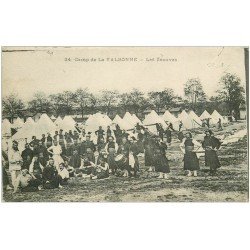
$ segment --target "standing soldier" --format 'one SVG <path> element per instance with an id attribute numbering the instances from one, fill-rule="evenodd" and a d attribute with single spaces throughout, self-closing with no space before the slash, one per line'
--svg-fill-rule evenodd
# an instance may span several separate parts
<path id="1" fill-rule="evenodd" d="M 179 133 L 182 129 L 183 124 L 181 120 L 179 123 Z"/>
<path id="2" fill-rule="evenodd" d="M 97 135 L 97 144 L 99 144 L 99 143 L 102 137 L 103 139 L 104 137 L 104 129 L 103 131 L 102 126 L 99 126 L 99 128 L 96 132 L 95 130 L 95 134 Z"/>
<path id="3" fill-rule="evenodd" d="M 116 151 L 117 153 L 118 147 L 117 143 L 114 142 L 114 137 L 110 136 L 108 140 L 108 142 L 105 147 L 106 152 L 108 153 L 107 160 L 107 161 L 109 165 L 110 171 L 111 169 L 112 174 L 116 174 L 115 173 L 117 169 L 117 165 L 115 161 Z"/>
<path id="4" fill-rule="evenodd" d="M 171 144 L 172 138 L 172 133 L 169 126 L 168 126 L 165 133 L 167 138 L 167 143 L 170 144 Z"/>
<path id="5" fill-rule="evenodd" d="M 205 133 L 204 141 L 202 142 L 202 146 L 205 150 L 205 165 L 210 167 L 210 174 L 213 175 L 215 174 L 218 168 L 220 168 L 221 165 L 218 158 L 217 151 L 220 147 L 221 146 L 221 142 L 217 138 L 213 136 L 213 134 L 211 130 L 206 130 Z"/>
<path id="6" fill-rule="evenodd" d="M 55 135 L 53 137 L 53 141 L 57 141 L 58 143 L 59 139 L 59 136 L 58 131 L 55 131 Z"/>
<path id="7" fill-rule="evenodd" d="M 116 128 L 114 132 L 115 134 L 117 144 L 120 145 L 122 136 L 122 130 L 121 130 L 119 125 L 117 124 L 116 123 Z"/>
<path id="8" fill-rule="evenodd" d="M 124 155 L 125 159 L 124 163 L 120 166 L 119 166 L 121 170 L 125 170 L 124 175 L 122 176 L 127 177 L 128 177 L 129 174 L 130 176 L 129 165 L 129 155 L 130 147 L 129 142 L 128 142 L 126 137 L 123 137 L 121 143 L 118 148 L 117 153 L 117 154 L 121 154 Z"/>
<path id="9" fill-rule="evenodd" d="M 218 123 L 218 128 L 219 130 L 223 130 L 222 127 L 222 125 L 221 118 L 219 118 L 218 122 L 217 125 Z"/>
<path id="10" fill-rule="evenodd" d="M 49 148 L 48 149 L 48 153 L 52 154 L 53 160 L 53 166 L 54 164 L 57 169 L 58 169 L 60 164 L 60 163 L 64 162 L 61 156 L 62 152 L 62 148 L 61 147 L 56 140 L 55 142 L 54 140 L 54 145 Z"/>
<path id="11" fill-rule="evenodd" d="M 166 174 L 170 173 L 170 169 L 167 157 L 166 156 L 167 145 L 160 140 L 160 137 L 156 137 L 156 141 L 154 147 L 154 159 L 155 171 L 158 172 L 159 172 L 159 174 L 158 178 L 163 178 L 167 179 L 168 177 L 168 175 Z"/>
<path id="12" fill-rule="evenodd" d="M 140 154 L 140 147 L 134 136 L 132 136 L 131 139 L 130 152 L 132 155 L 134 159 L 134 161 L 132 165 L 129 161 L 130 172 L 133 172 L 135 178 L 136 176 L 137 178 L 137 174 L 138 172 L 140 167 L 139 163 L 138 154 Z"/>
<path id="13" fill-rule="evenodd" d="M 67 157 L 72 156 L 73 152 L 72 150 L 73 140 L 71 136 L 67 133 L 65 133 L 66 148 L 66 155 L 69 156 Z"/>
<path id="14" fill-rule="evenodd" d="M 149 133 L 148 129 L 146 128 L 144 132 L 144 140 L 145 158 L 145 166 L 150 168 L 147 170 L 150 172 L 154 172 L 154 156 L 153 151 L 154 141 L 150 134 Z"/>
<path id="15" fill-rule="evenodd" d="M 164 130 L 161 124 L 159 123 L 157 123 L 156 126 L 158 133 L 159 136 L 162 141 L 163 141 L 164 134 Z"/>
<path id="16" fill-rule="evenodd" d="M 108 142 L 110 136 L 112 136 L 112 132 L 110 128 L 110 126 L 107 126 L 106 138 L 106 142 Z"/>
<path id="17" fill-rule="evenodd" d="M 48 149 L 51 145 L 52 147 L 53 138 L 52 138 L 50 133 L 47 134 L 46 142 L 46 146 Z"/>
<path id="18" fill-rule="evenodd" d="M 199 170 L 199 161 L 197 156 L 195 152 L 194 153 L 195 147 L 200 148 L 201 146 L 201 144 L 196 141 L 197 140 L 192 139 L 192 135 L 189 131 L 187 134 L 186 132 L 186 137 L 180 145 L 180 147 L 182 151 L 184 154 L 184 170 L 187 170 L 188 172 L 187 176 L 192 176 L 192 170 L 195 178 L 197 175 L 197 170 Z"/>
<path id="19" fill-rule="evenodd" d="M 38 155 L 38 159 L 41 165 L 44 167 L 47 165 L 47 161 L 49 158 L 48 152 L 46 147 L 43 145 L 42 141 L 39 141 L 39 144 L 37 148 L 35 149 L 34 154 Z"/>
<path id="20" fill-rule="evenodd" d="M 46 139 L 46 138 L 45 134 L 42 134 L 42 136 L 41 140 L 43 145 L 45 145 Z"/>
<path id="21" fill-rule="evenodd" d="M 22 158 L 18 148 L 18 142 L 14 140 L 12 146 L 13 147 L 8 150 L 9 169 L 11 176 L 12 184 L 14 188 L 14 193 L 16 193 L 18 188 L 19 182 L 19 176 L 21 173 Z"/>
<path id="22" fill-rule="evenodd" d="M 23 160 L 23 164 L 22 168 L 25 169 L 29 169 L 29 167 L 32 161 L 33 155 L 33 150 L 31 150 L 29 144 L 27 143 L 25 144 L 25 148 L 22 152 L 21 155 Z"/>
<path id="23" fill-rule="evenodd" d="M 64 130 L 60 129 L 58 137 L 59 141 L 59 145 L 61 146 L 62 150 L 62 154 L 65 154 L 66 148 L 65 143 L 66 145 L 64 134 L 63 136 L 63 131 Z"/>

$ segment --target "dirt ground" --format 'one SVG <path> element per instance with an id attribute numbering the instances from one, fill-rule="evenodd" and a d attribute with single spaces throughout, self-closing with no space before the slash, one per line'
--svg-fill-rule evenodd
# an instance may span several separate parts
<path id="1" fill-rule="evenodd" d="M 167 154 L 170 161 L 171 172 L 168 179 L 157 179 L 157 173 L 149 173 L 145 167 L 143 157 L 139 158 L 141 164 L 140 175 L 138 178 L 127 178 L 111 176 L 107 179 L 101 180 L 92 180 L 80 178 L 73 178 L 69 180 L 69 184 L 62 189 L 48 190 L 26 193 L 18 193 L 14 194 L 10 191 L 4 191 L 2 200 L 8 202 L 105 202 L 248 202 L 248 168 L 247 145 L 247 138 L 246 136 L 238 142 L 222 146 L 218 153 L 222 166 L 219 170 L 216 176 L 209 176 L 208 170 L 204 165 L 204 157 L 200 157 L 200 163 L 201 169 L 198 174 L 198 177 L 186 177 L 183 168 L 183 156 L 179 149 L 179 144 L 175 139 L 171 146 Z M 234 130 L 240 130 L 247 127 L 245 122 L 239 122 L 224 127 L 223 131 L 215 131 L 215 135 L 229 134 Z M 192 132 L 197 135 L 204 132 L 200 129 Z"/>

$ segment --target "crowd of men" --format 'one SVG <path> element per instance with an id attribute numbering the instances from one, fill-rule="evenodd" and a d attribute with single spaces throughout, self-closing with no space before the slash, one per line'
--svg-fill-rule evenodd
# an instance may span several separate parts
<path id="1" fill-rule="evenodd" d="M 46 189 L 61 188 L 68 183 L 69 178 L 76 177 L 94 179 L 100 179 L 107 178 L 111 175 L 122 177 L 138 177 L 140 169 L 138 157 L 141 154 L 144 158 L 144 162 L 148 171 L 155 171 L 159 173 L 158 178 L 168 178 L 168 173 L 170 173 L 169 161 L 166 156 L 166 152 L 172 140 L 173 127 L 171 122 L 165 130 L 160 124 L 155 124 L 157 131 L 157 135 L 152 134 L 147 128 L 137 124 L 133 130 L 129 131 L 121 130 L 118 124 L 113 131 L 109 126 L 105 132 L 102 127 L 93 133 L 86 133 L 84 129 L 79 133 L 78 130 L 65 132 L 62 130 L 56 131 L 54 135 L 49 134 L 43 134 L 39 140 L 34 135 L 29 143 L 26 139 L 25 149 L 20 153 L 17 141 L 13 141 L 7 152 L 2 152 L 3 159 L 3 184 L 6 189 L 12 189 L 11 184 L 14 189 L 14 193 L 19 190 L 24 191 L 32 191 Z M 199 169 L 199 160 L 196 154 L 201 147 L 205 152 L 205 164 L 210 167 L 212 175 L 220 165 L 216 151 L 220 148 L 220 141 L 214 137 L 211 130 L 207 130 L 204 140 L 201 144 L 194 140 L 190 132 L 184 134 L 180 128 L 177 132 L 181 150 L 184 155 L 184 169 L 188 172 L 188 176 L 196 176 Z M 7 169 L 8 167 L 11 178 L 11 183 L 9 180 Z M 92 139 L 93 135 L 97 137 L 96 144 Z"/>

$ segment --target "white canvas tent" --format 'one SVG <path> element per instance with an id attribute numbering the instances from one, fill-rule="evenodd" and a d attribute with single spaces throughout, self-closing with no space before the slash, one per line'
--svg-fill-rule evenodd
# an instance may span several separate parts
<path id="1" fill-rule="evenodd" d="M 54 122 L 57 127 L 60 128 L 61 125 L 63 121 L 61 117 L 59 115 Z"/>
<path id="2" fill-rule="evenodd" d="M 193 110 L 191 110 L 188 115 L 189 115 L 192 120 L 193 124 L 193 128 L 201 127 L 202 126 L 202 122 L 200 118 L 197 116 Z"/>
<path id="3" fill-rule="evenodd" d="M 112 122 L 110 118 L 110 122 L 105 116 L 100 113 L 98 113 L 93 115 L 88 118 L 85 124 L 85 128 L 86 132 L 94 132 L 99 129 L 100 125 L 101 126 L 103 130 L 107 130 L 107 126 L 110 126 Z"/>
<path id="4" fill-rule="evenodd" d="M 130 130 L 128 129 L 133 129 L 134 127 L 135 126 L 133 121 L 129 120 L 122 119 L 122 123 L 120 124 L 119 125 L 121 129 Z"/>
<path id="5" fill-rule="evenodd" d="M 136 126 L 137 123 L 139 123 L 139 125 L 142 125 L 142 123 L 138 117 L 137 118 L 136 114 L 134 114 L 133 113 L 132 118 Z"/>
<path id="6" fill-rule="evenodd" d="M 124 120 L 127 125 L 127 128 L 125 129 L 132 129 L 134 128 L 138 121 L 135 116 L 132 115 L 128 112 L 126 112 L 123 118 L 123 122 Z"/>
<path id="7" fill-rule="evenodd" d="M 28 126 L 33 124 L 36 122 L 30 117 L 29 116 L 24 124 L 24 126 Z"/>
<path id="8" fill-rule="evenodd" d="M 182 114 L 179 114 L 178 118 L 181 122 L 182 120 L 183 126 L 183 128 L 186 129 L 192 129 L 193 127 L 193 121 L 190 116 L 189 116 L 185 110 L 184 110 L 180 113 Z"/>
<path id="9" fill-rule="evenodd" d="M 13 128 L 20 129 L 24 124 L 23 120 L 22 119 L 18 117 L 14 122 L 13 124 Z"/>
<path id="10" fill-rule="evenodd" d="M 113 123 L 118 124 L 119 126 L 119 124 L 122 120 L 122 118 L 117 114 L 113 120 Z"/>
<path id="11" fill-rule="evenodd" d="M 36 136 L 40 137 L 41 135 L 39 128 L 37 128 L 35 121 L 34 123 L 26 122 L 24 125 L 17 133 L 13 135 L 12 139 L 17 140 L 24 140 L 26 137 L 28 141 L 31 141 L 32 137 L 32 136 Z"/>
<path id="12" fill-rule="evenodd" d="M 220 118 L 221 120 L 222 123 L 226 123 L 226 120 L 222 117 L 224 116 L 221 116 L 217 110 L 214 110 L 212 114 L 211 115 L 211 124 L 217 124 Z"/>
<path id="13" fill-rule="evenodd" d="M 163 118 L 165 122 L 170 123 L 174 124 L 173 125 L 173 128 L 176 130 L 180 129 L 179 128 L 179 122 L 178 118 L 177 118 L 167 110 L 166 110 L 162 117 Z"/>
<path id="14" fill-rule="evenodd" d="M 39 120 L 37 121 L 36 126 L 36 127 L 40 129 L 41 133 L 40 136 L 40 138 L 42 134 L 50 133 L 54 133 L 54 132 L 57 128 L 55 124 L 52 121 L 47 114 L 42 114 Z"/>
<path id="15" fill-rule="evenodd" d="M 202 120 L 205 119 L 209 119 L 210 118 L 211 120 L 211 116 L 205 109 L 204 111 L 199 118 Z"/>
<path id="16" fill-rule="evenodd" d="M 31 119 L 27 119 L 26 123 L 24 125 L 12 138 L 16 140 L 24 140 L 26 137 L 28 141 L 31 141 L 32 137 L 32 136 L 36 136 L 37 138 L 41 138 L 42 134 L 50 133 L 54 133 L 55 129 L 56 131 L 56 127 L 55 125 L 47 115 L 48 114 L 42 114 L 40 118 L 37 122 L 34 122 L 31 117 Z"/>
<path id="17" fill-rule="evenodd" d="M 65 116 L 61 123 L 60 122 L 59 128 L 65 130 L 63 131 L 68 132 L 69 130 L 73 130 L 71 131 L 75 130 L 75 127 L 76 123 L 74 119 L 70 116 Z"/>
<path id="18" fill-rule="evenodd" d="M 131 129 L 133 126 L 129 124 L 126 120 L 123 119 L 118 115 L 117 114 L 113 120 L 112 124 L 118 124 L 121 129 L 126 129 L 124 130 Z"/>
<path id="19" fill-rule="evenodd" d="M 5 136 L 11 136 L 11 132 L 12 124 L 10 123 L 8 119 L 4 119 L 2 123 L 2 135 Z"/>
<path id="20" fill-rule="evenodd" d="M 129 112 L 126 112 L 123 118 L 123 119 L 127 120 L 131 120 L 132 116 Z"/>
<path id="21" fill-rule="evenodd" d="M 108 125 L 109 123 L 109 127 L 112 123 L 112 120 L 108 117 L 110 116 L 104 115 L 103 116 L 104 121 L 105 120 Z"/>
<path id="22" fill-rule="evenodd" d="M 157 134 L 157 130 L 155 124 L 158 123 L 162 125 L 163 129 L 166 129 L 167 127 L 167 126 L 163 118 L 158 115 L 153 109 L 148 115 L 146 115 L 144 120 L 143 123 L 144 126 L 147 126 L 149 131 L 155 134 Z"/>

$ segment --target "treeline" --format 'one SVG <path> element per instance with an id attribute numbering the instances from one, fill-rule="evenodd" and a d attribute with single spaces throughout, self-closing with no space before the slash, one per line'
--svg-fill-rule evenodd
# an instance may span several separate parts
<path id="1" fill-rule="evenodd" d="M 154 109 L 158 112 L 164 109 L 179 107 L 196 110 L 213 109 L 217 108 L 223 104 L 223 112 L 230 112 L 233 110 L 238 114 L 240 105 L 245 103 L 245 92 L 239 77 L 233 74 L 227 73 L 220 78 L 217 94 L 208 99 L 203 89 L 202 84 L 199 78 L 195 78 L 189 79 L 184 85 L 184 98 L 178 95 L 170 88 L 166 88 L 161 91 L 153 91 L 145 93 L 137 89 L 134 89 L 126 93 L 121 93 L 116 90 L 103 90 L 93 94 L 90 89 L 84 88 L 80 88 L 75 91 L 64 91 L 60 93 L 49 95 L 42 92 L 35 93 L 31 101 L 25 103 L 15 94 L 10 95 L 3 98 L 3 112 L 11 117 L 17 115 L 19 110 L 26 109 L 31 112 L 35 113 L 40 112 L 46 112 L 50 114 L 59 115 L 63 116 L 77 113 L 83 116 L 90 113 L 94 113 L 98 111 L 105 112 L 108 116 L 114 109 L 118 110 L 129 111 L 137 114 L 141 114 L 147 109 Z"/>

